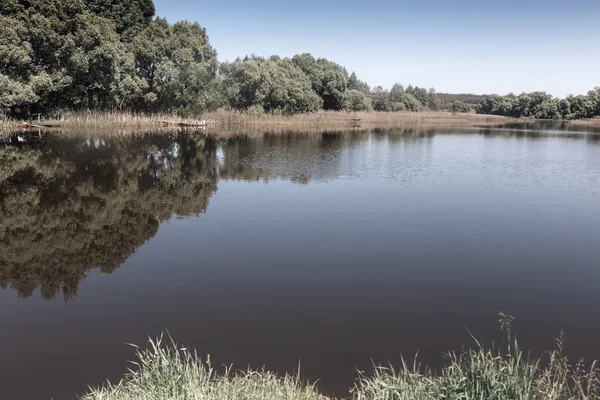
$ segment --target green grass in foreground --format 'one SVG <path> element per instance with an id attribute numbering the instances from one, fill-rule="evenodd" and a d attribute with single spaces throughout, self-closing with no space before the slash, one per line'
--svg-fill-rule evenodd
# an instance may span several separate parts
<path id="1" fill-rule="evenodd" d="M 410 366 L 405 363 L 397 371 L 390 367 L 377 366 L 371 376 L 360 376 L 355 386 L 350 392 L 349 398 L 357 400 L 520 400 L 591 400 L 600 399 L 600 373 L 595 362 L 589 368 L 585 368 L 581 360 L 572 366 L 562 353 L 564 338 L 562 334 L 557 340 L 557 349 L 549 352 L 544 359 L 531 359 L 525 356 L 510 329 L 511 317 L 501 313 L 501 324 L 507 335 L 507 346 L 501 350 L 485 349 L 477 340 L 475 348 L 459 353 L 449 353 L 448 364 L 438 376 L 415 363 Z M 154 341 L 150 340 L 148 349 L 138 349 L 137 369 L 133 370 L 119 383 L 92 390 L 81 400 L 317 400 L 327 399 L 312 385 L 305 384 L 297 376 L 280 377 L 268 371 L 254 371 L 236 372 L 229 370 L 223 375 L 216 374 L 208 361 L 201 360 L 194 352 L 178 347 L 173 343 L 163 347 L 162 337 Z"/>

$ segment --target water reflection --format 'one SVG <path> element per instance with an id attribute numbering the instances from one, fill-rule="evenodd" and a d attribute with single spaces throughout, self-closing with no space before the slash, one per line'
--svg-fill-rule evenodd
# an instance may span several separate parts
<path id="1" fill-rule="evenodd" d="M 522 344 L 535 353 L 553 346 L 552 337 L 564 328 L 572 357 L 599 358 L 599 254 L 600 139 L 591 133 L 520 131 L 511 126 L 500 129 L 447 129 L 381 130 L 284 135 L 268 134 L 216 140 L 192 133 L 124 136 L 41 134 L 8 136 L 0 140 L 0 281 L 5 290 L 0 290 L 1 349 L 0 385 L 6 398 L 72 398 L 92 385 L 120 378 L 133 351 L 122 343 L 140 343 L 167 328 L 179 342 L 214 356 L 217 365 L 263 367 L 282 373 L 293 372 L 300 358 L 306 379 L 320 379 L 325 392 L 344 397 L 356 376 L 356 369 L 369 370 L 371 361 L 400 363 L 399 354 L 411 357 L 418 351 L 422 362 L 440 368 L 442 352 L 470 343 L 464 326 L 485 343 L 498 338 L 497 313 L 500 309 L 515 315 Z"/>
<path id="2" fill-rule="evenodd" d="M 80 281 L 90 269 L 97 268 L 106 273 L 110 273 L 120 266 L 137 248 L 155 235 L 161 221 L 169 218 L 174 214 L 181 216 L 195 215 L 206 211 L 209 199 L 217 189 L 217 178 L 214 144 L 198 136 L 179 134 L 166 136 L 146 135 L 124 139 L 73 137 L 23 135 L 11 137 L 0 151 L 0 198 L 1 202 L 0 259 L 0 285 L 17 289 L 20 296 L 29 297 L 38 286 L 44 298 L 53 298 L 59 291 L 68 299 L 75 295 Z"/>
<path id="3" fill-rule="evenodd" d="M 15 289 L 21 297 L 30 297 L 38 287 L 44 299 L 52 299 L 60 292 L 67 300 L 75 297 L 80 282 L 92 268 L 97 268 L 106 273 L 111 273 L 142 245 L 156 235 L 161 222 L 174 216 L 185 217 L 201 214 L 207 210 L 209 199 L 217 192 L 219 180 L 265 181 L 281 177 L 304 185 L 311 180 L 329 180 L 361 166 L 370 170 L 363 153 L 356 155 L 344 151 L 371 142 L 386 143 L 391 147 L 405 146 L 404 152 L 428 151 L 435 136 L 447 133 L 478 134 L 488 137 L 508 137 L 538 139 L 554 135 L 553 131 L 538 131 L 534 128 L 549 128 L 543 124 L 539 126 L 492 128 L 473 130 L 418 129 L 357 131 L 344 133 L 329 132 L 291 135 L 269 134 L 216 141 L 196 133 L 150 134 L 128 136 L 64 136 L 60 134 L 20 133 L 3 138 L 0 145 L 0 286 Z M 591 133 L 562 132 L 563 136 L 600 144 L 600 135 Z M 411 179 L 409 170 L 403 178 Z"/>

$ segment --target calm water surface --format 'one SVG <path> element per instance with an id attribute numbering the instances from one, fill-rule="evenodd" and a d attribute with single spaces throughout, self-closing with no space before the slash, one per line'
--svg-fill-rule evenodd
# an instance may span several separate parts
<path id="1" fill-rule="evenodd" d="M 282 373 L 296 371 L 300 359 L 303 377 L 319 382 L 325 392 L 343 396 L 356 378 L 356 369 L 368 370 L 372 361 L 397 363 L 401 353 L 410 358 L 418 351 L 421 361 L 439 369 L 445 351 L 472 343 L 466 328 L 485 343 L 500 337 L 497 313 L 501 310 L 516 316 L 516 329 L 524 345 L 538 353 L 553 346 L 553 339 L 562 328 L 568 336 L 567 349 L 571 357 L 600 358 L 600 138 L 596 134 L 512 127 L 501 129 L 440 129 L 433 131 L 352 132 L 344 134 L 270 135 L 225 141 L 206 140 L 199 134 L 145 135 L 132 138 L 52 135 L 11 137 L 0 142 L 0 388 L 5 399 L 70 399 L 86 391 L 87 385 L 121 377 L 134 353 L 125 343 L 140 343 L 166 329 L 179 342 L 209 354 L 216 365 L 265 367 Z"/>

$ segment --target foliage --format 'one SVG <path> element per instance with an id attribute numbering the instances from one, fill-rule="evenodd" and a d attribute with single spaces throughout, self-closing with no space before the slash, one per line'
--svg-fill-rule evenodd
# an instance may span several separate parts
<path id="1" fill-rule="evenodd" d="M 138 86 L 140 96 L 137 100 L 137 106 L 139 110 L 159 112 L 159 111 L 178 112 L 186 114 L 199 112 L 209 107 L 213 101 L 212 94 L 209 89 L 216 76 L 217 68 L 216 52 L 209 43 L 206 30 L 196 23 L 181 22 L 171 25 L 164 19 L 157 18 L 134 39 L 133 44 L 136 70 L 141 81 L 132 81 L 131 86 Z"/>
<path id="2" fill-rule="evenodd" d="M 344 108 L 349 110 L 356 111 L 368 111 L 372 109 L 371 103 L 371 99 L 364 93 L 358 90 L 351 89 L 346 92 L 346 96 L 344 104 Z"/>
<path id="3" fill-rule="evenodd" d="M 541 119 L 568 119 L 591 118 L 600 117 L 600 87 L 590 91 L 586 95 L 572 96 L 562 99 L 554 97 L 544 92 L 523 93 L 517 96 L 513 94 L 509 94 L 505 96 L 494 95 L 488 96 L 477 106 L 477 112 L 483 114 L 492 114 L 513 117 L 521 117 Z"/>
<path id="4" fill-rule="evenodd" d="M 323 58 L 315 59 L 311 54 L 305 53 L 306 54 L 297 55 L 292 58 L 292 62 L 302 70 L 309 78 L 312 84 L 313 90 L 323 99 L 323 108 L 326 110 L 339 110 L 343 109 L 344 95 L 348 87 L 348 73 L 343 67 L 338 64 Z"/>
<path id="5" fill-rule="evenodd" d="M 249 109 L 259 107 L 266 112 L 282 112 L 287 114 L 291 113 L 315 111 L 322 107 L 323 101 L 312 89 L 312 85 L 308 76 L 295 64 L 289 59 L 282 59 L 278 57 L 272 57 L 268 59 L 253 56 L 230 63 L 226 63 L 221 66 L 222 90 L 230 107 L 238 109 Z"/>
<path id="6" fill-rule="evenodd" d="M 148 112 L 167 112 L 196 113 L 213 105 L 213 86 L 218 66 L 215 50 L 211 47 L 205 30 L 196 23 L 181 22 L 171 25 L 159 18 L 153 21 L 154 7 L 152 0 L 88 0 L 38 0 L 24 1 L 10 0 L 0 5 L 0 23 L 8 28 L 0 33 L 0 76 L 3 84 L 0 89 L 0 112 L 22 117 L 32 112 L 50 112 L 61 109 L 84 110 L 98 109 L 102 110 L 125 109 Z"/>
<path id="7" fill-rule="evenodd" d="M 405 88 L 401 85 L 397 83 L 392 86 L 391 90 L 386 90 L 379 86 L 374 88 L 371 93 L 373 108 L 377 111 L 410 111 L 437 110 L 441 108 L 441 104 L 437 97 L 433 88 L 428 90 L 410 85 Z"/>
<path id="8" fill-rule="evenodd" d="M 90 11 L 104 18 L 111 19 L 114 23 L 118 34 L 123 36 L 124 40 L 129 40 L 134 37 L 137 33 L 150 24 L 155 13 L 155 9 L 153 0 L 87 0 L 86 5 Z"/>
<path id="9" fill-rule="evenodd" d="M 221 108 L 289 114 L 320 110 L 431 111 L 444 110 L 465 112 L 476 107 L 478 113 L 545 119 L 571 119 L 600 117 L 600 89 L 596 88 L 584 96 L 570 96 L 565 99 L 555 98 L 544 92 L 483 96 L 468 94 L 446 94 L 416 86 L 395 84 L 389 90 L 378 86 L 372 89 L 353 72 L 349 75 L 343 66 L 324 58 L 316 58 L 307 53 L 295 55 L 290 59 L 273 56 L 266 58 L 252 56 L 219 65 L 216 52 L 209 42 L 206 30 L 198 24 L 185 21 L 170 24 L 166 19 L 154 18 L 155 9 L 153 0 L 1 0 L 0 5 L 0 106 L 0 115 L 23 119 L 34 113 L 56 114 L 61 111 L 114 110 L 141 113 L 175 113 L 185 117 Z"/>
<path id="10" fill-rule="evenodd" d="M 466 103 L 459 100 L 453 101 L 449 108 L 452 112 L 468 113 L 472 111 L 473 109 L 471 105 Z"/>

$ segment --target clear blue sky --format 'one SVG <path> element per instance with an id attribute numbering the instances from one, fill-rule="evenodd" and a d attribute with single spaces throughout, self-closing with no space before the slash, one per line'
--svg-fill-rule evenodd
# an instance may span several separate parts
<path id="1" fill-rule="evenodd" d="M 155 0 L 157 14 L 173 22 L 185 19 L 198 22 L 207 29 L 211 42 L 218 52 L 220 60 L 233 60 L 248 54 L 289 56 L 306 52 L 338 62 L 373 86 L 380 85 L 388 88 L 395 82 L 435 88 L 440 92 L 501 93 L 544 90 L 554 95 L 581 94 L 600 84 L 600 0 L 361 0 L 249 1 L 205 0 Z"/>

